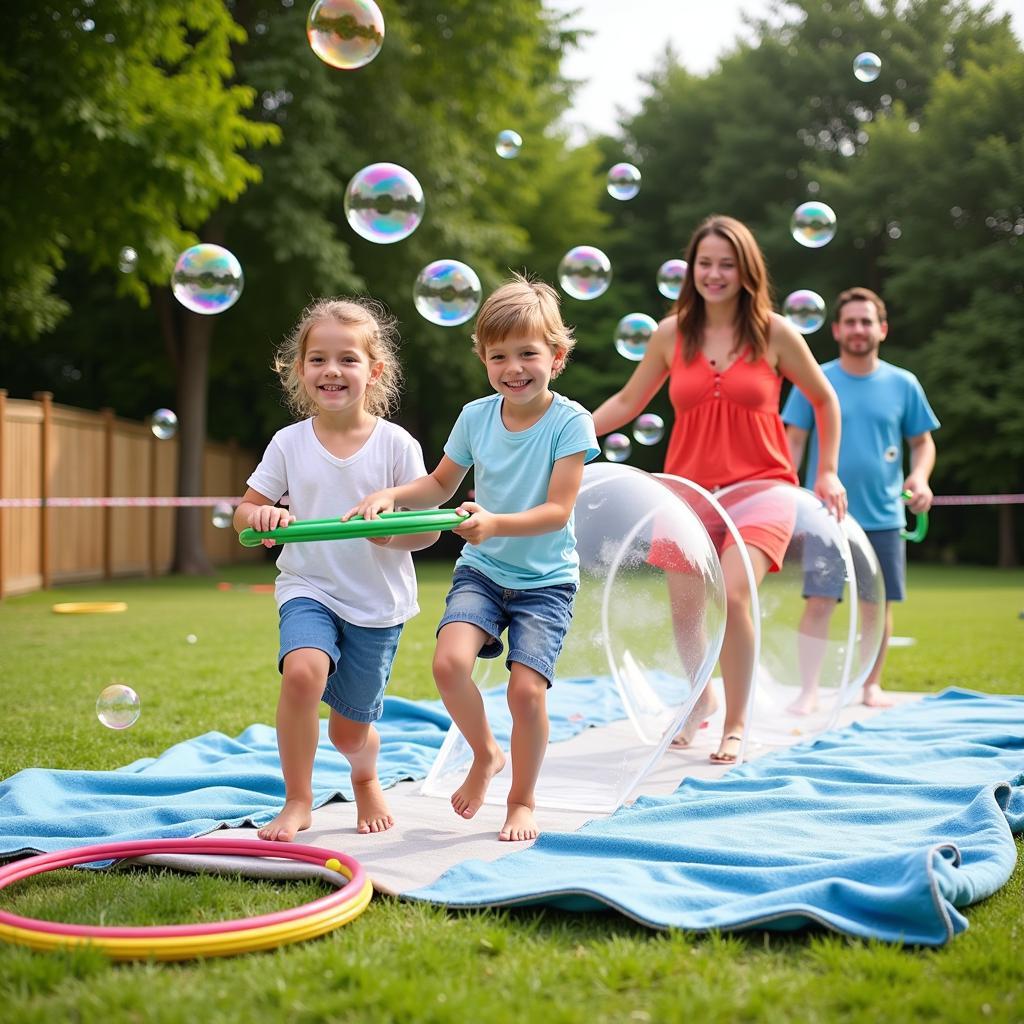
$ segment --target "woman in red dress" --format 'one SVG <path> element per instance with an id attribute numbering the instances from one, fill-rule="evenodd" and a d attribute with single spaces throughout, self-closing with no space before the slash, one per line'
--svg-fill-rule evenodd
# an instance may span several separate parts
<path id="1" fill-rule="evenodd" d="M 689 268 L 674 312 L 659 323 L 643 358 L 624 387 L 593 412 L 598 435 L 607 434 L 638 416 L 667 380 L 674 416 L 664 471 L 690 480 L 712 491 L 745 480 L 773 480 L 798 484 L 779 410 L 781 379 L 786 377 L 806 395 L 814 409 L 821 450 L 814 492 L 839 519 L 846 513 L 846 493 L 836 473 L 840 435 L 840 414 L 837 398 L 802 336 L 782 317 L 772 311 L 768 277 L 761 249 L 747 227 L 731 217 L 711 216 L 698 227 L 685 252 Z M 726 704 L 723 738 L 711 761 L 734 763 L 741 747 L 753 668 L 754 635 L 747 580 L 740 553 L 726 541 L 720 551 L 727 602 L 727 619 L 720 661 Z M 738 524 L 758 583 L 768 571 L 777 570 L 790 540 L 791 523 Z M 715 710 L 713 693 L 707 688 L 674 743 L 687 745 L 703 720 Z M 674 610 L 687 605 L 683 572 L 666 572 Z"/>

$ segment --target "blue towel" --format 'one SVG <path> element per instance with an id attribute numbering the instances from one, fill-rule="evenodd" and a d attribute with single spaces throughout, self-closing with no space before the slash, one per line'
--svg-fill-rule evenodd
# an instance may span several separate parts
<path id="1" fill-rule="evenodd" d="M 670 797 L 646 798 L 574 833 L 544 833 L 532 847 L 492 863 L 468 860 L 445 873 L 436 883 L 403 895 L 410 898 L 464 907 L 544 903 L 575 910 L 616 909 L 645 925 L 699 930 L 755 927 L 788 930 L 813 922 L 852 935 L 910 944 L 941 945 L 968 927 L 960 909 L 995 892 L 1011 877 L 1017 855 L 1012 833 L 1024 830 L 1024 699 L 952 689 L 737 768 L 718 781 L 686 780 Z"/>
<path id="2" fill-rule="evenodd" d="M 182 838 L 205 834 L 220 827 L 259 826 L 271 820 L 282 804 L 284 792 L 274 728 L 256 723 L 235 738 L 213 731 L 173 746 L 157 758 L 146 758 L 114 771 L 27 769 L 0 783 L 0 857 L 57 850 L 95 843 L 155 838 Z M 416 702 L 386 696 L 384 716 L 377 724 L 382 739 L 377 771 L 384 787 L 426 776 L 452 721 L 439 701 Z M 624 717 L 624 711 L 610 678 L 560 680 L 550 692 L 551 741 L 565 740 L 585 728 Z M 324 720 L 314 766 L 314 807 L 335 799 L 353 800 L 348 763 L 330 743 Z M 512 726 L 502 686 L 484 693 L 485 705 L 496 739 L 507 747 Z"/>

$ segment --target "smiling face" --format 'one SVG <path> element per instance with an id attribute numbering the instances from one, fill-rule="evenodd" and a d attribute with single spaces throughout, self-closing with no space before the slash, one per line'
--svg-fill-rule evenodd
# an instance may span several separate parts
<path id="1" fill-rule="evenodd" d="M 371 362 L 362 330 L 331 320 L 315 324 L 307 335 L 300 371 L 303 386 L 321 414 L 362 412 L 367 388 L 372 386 L 383 370 L 383 362 Z"/>
<path id="2" fill-rule="evenodd" d="M 488 343 L 482 356 L 491 387 L 506 400 L 518 408 L 540 408 L 548 402 L 550 380 L 561 370 L 565 353 L 554 348 L 542 339 L 514 336 Z"/>
<path id="3" fill-rule="evenodd" d="M 698 244 L 693 268 L 694 286 L 705 302 L 711 304 L 735 302 L 741 290 L 741 279 L 736 252 L 729 240 L 715 233 L 708 233 Z"/>
<path id="4" fill-rule="evenodd" d="M 888 331 L 888 323 L 879 319 L 878 310 L 873 302 L 861 300 L 852 300 L 844 303 L 840 309 L 836 320 L 832 325 L 832 333 L 839 346 L 841 355 L 855 359 L 873 359 L 877 354 L 878 350 Z"/>

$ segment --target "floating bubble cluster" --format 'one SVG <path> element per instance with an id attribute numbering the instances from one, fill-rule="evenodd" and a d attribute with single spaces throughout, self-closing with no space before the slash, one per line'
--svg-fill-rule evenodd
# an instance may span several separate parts
<path id="1" fill-rule="evenodd" d="M 482 295 L 481 281 L 475 271 L 464 263 L 449 258 L 432 262 L 422 269 L 414 282 L 413 297 L 417 311 L 430 323 L 446 327 L 457 326 L 471 319 L 479 307 Z"/>
<path id="2" fill-rule="evenodd" d="M 167 440 L 174 437 L 178 428 L 178 418 L 172 410 L 164 408 L 159 408 L 148 419 L 150 429 L 154 436 L 161 440 Z"/>
<path id="3" fill-rule="evenodd" d="M 630 313 L 620 319 L 615 329 L 614 342 L 616 350 L 625 358 L 632 361 L 641 361 L 644 355 L 650 339 L 657 327 L 657 322 L 651 317 L 642 313 Z"/>
<path id="4" fill-rule="evenodd" d="M 634 422 L 632 434 L 636 442 L 644 446 L 653 446 L 660 442 L 664 434 L 665 423 L 659 415 L 651 413 L 643 413 Z"/>
<path id="5" fill-rule="evenodd" d="M 112 684 L 101 691 L 96 702 L 96 716 L 105 727 L 117 730 L 128 728 L 136 722 L 140 714 L 140 702 L 137 693 L 129 686 L 122 684 Z"/>
<path id="6" fill-rule="evenodd" d="M 829 243 L 835 235 L 837 227 L 836 214 L 827 204 L 817 201 L 809 201 L 797 206 L 792 215 L 790 225 L 792 237 L 803 246 L 810 248 L 819 248 Z"/>
<path id="7" fill-rule="evenodd" d="M 869 51 L 858 53 L 853 62 L 853 74 L 859 81 L 867 83 L 873 82 L 879 77 L 881 69 L 881 60 L 878 55 Z"/>
<path id="8" fill-rule="evenodd" d="M 783 305 L 783 316 L 802 334 L 810 334 L 820 329 L 826 319 L 826 308 L 824 299 L 816 292 L 805 289 L 800 289 L 787 296 Z"/>
<path id="9" fill-rule="evenodd" d="M 609 462 L 619 463 L 624 462 L 630 457 L 632 450 L 631 442 L 625 434 L 619 433 L 610 433 L 605 439 L 603 447 L 603 454 Z"/>
<path id="10" fill-rule="evenodd" d="M 183 251 L 177 259 L 172 275 L 171 284 L 174 297 L 190 311 L 205 315 L 219 314 L 233 306 L 241 296 L 244 285 L 244 275 L 238 259 L 226 248 L 212 243 L 200 243 Z"/>
<path id="11" fill-rule="evenodd" d="M 307 19 L 307 37 L 314 53 L 327 64 L 340 70 L 353 70 L 364 66 L 374 59 L 382 48 L 385 31 L 383 16 L 374 0 L 316 0 L 310 9 Z"/>
<path id="12" fill-rule="evenodd" d="M 523 142 L 522 138 L 519 133 L 511 129 L 504 129 L 498 133 L 495 142 L 495 149 L 498 156 L 504 159 L 513 159 L 519 155 Z"/>
<path id="13" fill-rule="evenodd" d="M 347 186 L 344 198 L 344 208 L 346 219 L 354 231 L 366 240 L 379 244 L 388 244 L 400 241 L 414 232 L 423 218 L 425 206 L 424 194 L 419 182 L 411 172 L 396 164 L 383 162 L 365 166 L 354 175 Z"/>
<path id="14" fill-rule="evenodd" d="M 612 198 L 622 201 L 630 200 L 640 192 L 641 174 L 638 168 L 631 164 L 622 162 L 614 164 L 607 174 L 607 192 Z"/>
<path id="15" fill-rule="evenodd" d="M 592 246 L 582 245 L 572 248 L 562 259 L 558 268 L 558 279 L 563 290 L 571 297 L 582 300 L 592 300 L 603 294 L 611 284 L 612 272 L 610 260 L 604 252 Z"/>
<path id="16" fill-rule="evenodd" d="M 659 293 L 672 301 L 678 299 L 682 288 L 683 282 L 688 270 L 688 264 L 683 259 L 670 259 L 661 264 L 657 272 L 656 281 Z"/>

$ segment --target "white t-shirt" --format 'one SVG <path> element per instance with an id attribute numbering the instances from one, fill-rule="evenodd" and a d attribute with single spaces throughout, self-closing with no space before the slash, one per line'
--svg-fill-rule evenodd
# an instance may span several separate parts
<path id="1" fill-rule="evenodd" d="M 247 484 L 274 502 L 289 493 L 289 510 L 299 521 L 339 517 L 369 494 L 382 488 L 405 484 L 426 474 L 420 446 L 405 429 L 380 418 L 367 441 L 357 453 L 343 460 L 331 454 L 316 437 L 311 418 L 283 428 L 275 434 Z M 411 553 L 373 545 L 365 537 L 337 540 L 283 544 L 277 562 L 279 573 L 274 590 L 278 607 L 296 597 L 309 597 L 324 605 L 353 625 L 383 628 L 404 622 L 418 613 L 416 578 Z"/>

